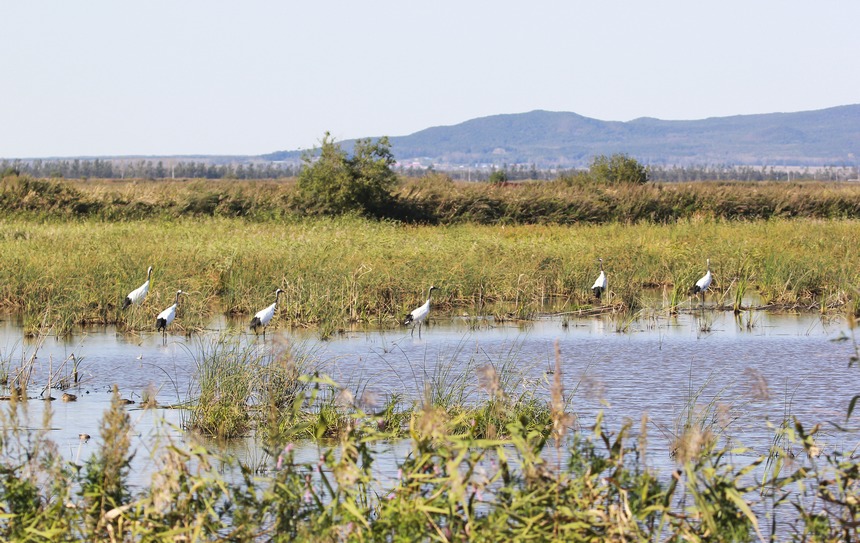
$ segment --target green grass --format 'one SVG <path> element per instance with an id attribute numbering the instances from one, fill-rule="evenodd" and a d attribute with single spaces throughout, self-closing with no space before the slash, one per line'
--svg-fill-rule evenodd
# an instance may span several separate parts
<path id="1" fill-rule="evenodd" d="M 860 222 L 853 220 L 779 220 L 755 222 L 684 222 L 668 225 L 644 224 L 483 226 L 479 225 L 415 226 L 348 218 L 304 219 L 291 222 L 253 222 L 228 218 L 156 219 L 126 222 L 74 221 L 42 221 L 20 218 L 0 218 L 0 309 L 22 312 L 30 334 L 47 325 L 64 334 L 80 324 L 116 323 L 124 330 L 154 330 L 155 314 L 172 304 L 177 288 L 185 292 L 171 332 L 199 331 L 218 313 L 249 317 L 271 303 L 271 292 L 279 287 L 286 291 L 271 327 L 317 325 L 329 335 L 354 322 L 394 327 L 406 312 L 422 303 L 428 284 L 440 287 L 433 300 L 437 310 L 503 303 L 511 307 L 510 316 L 526 318 L 543 310 L 548 301 L 562 302 L 559 310 L 591 308 L 593 301 L 589 288 L 594 279 L 596 257 L 603 256 L 614 300 L 635 309 L 642 288 L 666 286 L 672 290 L 672 305 L 704 269 L 705 258 L 710 258 L 715 279 L 708 300 L 720 300 L 731 285 L 759 291 L 766 304 L 785 304 L 802 308 L 837 307 L 854 298 L 860 278 L 860 254 L 851 249 L 860 243 Z M 148 265 L 155 267 L 149 293 L 142 306 L 119 310 L 124 296 L 143 282 Z"/>
<path id="2" fill-rule="evenodd" d="M 860 187 L 848 184 L 802 183 L 709 183 L 603 187 L 558 181 L 501 187 L 450 182 L 439 176 L 405 182 L 397 190 L 396 222 L 344 218 L 305 218 L 294 205 L 295 187 L 293 181 L 48 181 L 12 176 L 0 181 L 0 309 L 22 312 L 28 335 L 49 328 L 61 335 L 87 324 L 117 324 L 120 331 L 152 331 L 156 314 L 171 304 L 176 289 L 186 291 L 171 332 L 189 333 L 202 329 L 218 313 L 246 318 L 269 303 L 272 290 L 279 287 L 286 291 L 273 326 L 317 326 L 321 338 L 330 337 L 353 323 L 395 326 L 405 313 L 421 303 L 427 285 L 437 285 L 436 309 L 487 308 L 499 319 L 530 319 L 553 303 L 559 312 L 593 308 L 589 287 L 596 275 L 595 258 L 604 257 L 611 289 L 606 298 L 635 316 L 643 288 L 662 287 L 668 292 L 665 310 L 676 312 L 707 257 L 712 260 L 715 278 L 709 300 L 733 300 L 736 311 L 745 292 L 756 290 L 767 304 L 828 311 L 852 303 L 860 277 L 860 258 L 857 254 Z M 150 293 L 142 306 L 120 311 L 122 297 L 142 283 L 149 265 L 155 267 Z"/>

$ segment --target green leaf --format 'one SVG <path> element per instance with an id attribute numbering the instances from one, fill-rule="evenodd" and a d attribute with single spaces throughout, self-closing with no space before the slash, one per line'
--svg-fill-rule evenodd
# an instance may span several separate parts
<path id="1" fill-rule="evenodd" d="M 749 520 L 760 539 L 764 540 L 761 533 L 760 533 L 756 517 L 742 496 L 734 489 L 728 488 L 730 489 L 726 489 L 726 495 L 743 513 Z"/>
<path id="2" fill-rule="evenodd" d="M 360 512 L 359 510 L 353 502 L 349 500 L 343 500 L 340 504 L 350 513 L 366 527 L 364 528 L 371 528 L 366 518 L 366 515 Z"/>
<path id="3" fill-rule="evenodd" d="M 852 414 L 858 400 L 859 398 L 860 400 L 860 395 L 855 395 L 851 400 L 847 411 L 846 420 L 850 418 Z"/>

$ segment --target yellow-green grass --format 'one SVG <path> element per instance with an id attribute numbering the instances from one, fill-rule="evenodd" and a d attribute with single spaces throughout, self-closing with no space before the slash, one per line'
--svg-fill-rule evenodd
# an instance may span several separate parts
<path id="1" fill-rule="evenodd" d="M 853 220 L 780 220 L 749 222 L 685 221 L 669 225 L 644 224 L 488 226 L 484 225 L 414 226 L 346 217 L 335 219 L 310 218 L 286 222 L 254 222 L 229 218 L 158 219 L 124 222 L 80 221 L 40 221 L 22 218 L 0 219 L 0 308 L 22 312 L 31 332 L 44 324 L 63 332 L 80 323 L 115 323 L 137 330 L 153 329 L 156 314 L 173 303 L 176 290 L 185 290 L 174 326 L 177 330 L 202 328 L 218 313 L 249 316 L 272 302 L 275 288 L 286 290 L 273 326 L 323 324 L 329 329 L 356 322 L 392 325 L 423 300 L 431 283 L 441 289 L 434 294 L 437 308 L 472 311 L 474 304 L 501 302 L 516 304 L 520 316 L 540 311 L 552 300 L 557 308 L 574 309 L 594 305 L 589 289 L 598 272 L 597 257 L 603 257 L 611 292 L 628 306 L 634 304 L 636 293 L 647 287 L 690 285 L 705 272 L 705 258 L 710 258 L 715 279 L 708 299 L 731 303 L 738 280 L 745 280 L 745 288 L 758 290 L 766 303 L 834 307 L 850 300 L 860 280 L 860 222 Z M 125 294 L 143 283 L 149 265 L 154 267 L 150 292 L 142 306 L 119 310 Z"/>
<path id="2" fill-rule="evenodd" d="M 445 224 L 467 223 L 490 224 L 565 224 L 623 222 L 667 223 L 696 219 L 753 220 L 802 217 L 827 219 L 860 218 L 860 184 L 813 182 L 736 182 L 648 183 L 644 185 L 601 185 L 584 176 L 547 181 L 533 181 L 501 186 L 484 183 L 453 182 L 442 174 L 418 179 L 402 179 L 392 194 L 390 205 L 380 212 L 387 218 L 412 223 Z M 249 181 L 229 180 L 46 180 L 9 176 L 0 180 L 0 211 L 6 216 L 17 215 L 58 218 L 90 218 L 114 221 L 158 217 L 207 216 L 240 217 L 256 221 L 289 221 L 306 214 L 307 210 L 301 199 L 294 179 Z"/>

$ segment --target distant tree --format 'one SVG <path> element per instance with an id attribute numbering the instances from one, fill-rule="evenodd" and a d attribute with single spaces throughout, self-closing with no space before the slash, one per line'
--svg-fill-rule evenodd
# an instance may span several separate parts
<path id="1" fill-rule="evenodd" d="M 498 169 L 500 170 L 495 170 L 490 174 L 488 178 L 488 182 L 492 184 L 499 185 L 506 183 L 508 180 L 508 175 L 506 169 Z"/>
<path id="2" fill-rule="evenodd" d="M 607 184 L 645 184 L 648 180 L 648 171 L 646 167 L 641 164 L 635 159 L 624 154 L 615 154 L 609 157 L 602 155 L 596 156 L 592 162 L 589 171 L 591 178 L 598 183 Z"/>
<path id="3" fill-rule="evenodd" d="M 310 211 L 322 214 L 339 214 L 353 212 L 368 215 L 383 215 L 387 206 L 393 202 L 392 190 L 397 186 L 397 177 L 392 168 L 395 161 L 387 137 L 380 138 L 375 144 L 369 139 L 356 140 L 352 158 L 333 139 L 327 131 L 322 141 L 318 153 L 305 153 L 303 159 L 305 166 L 299 174 L 298 185 L 301 199 Z"/>
<path id="4" fill-rule="evenodd" d="M 21 171 L 17 168 L 13 166 L 7 166 L 4 164 L 0 166 L 0 178 L 15 176 L 21 176 Z"/>

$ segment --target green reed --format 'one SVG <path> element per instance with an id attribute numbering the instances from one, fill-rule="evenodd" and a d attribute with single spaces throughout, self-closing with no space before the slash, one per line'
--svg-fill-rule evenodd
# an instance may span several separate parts
<path id="1" fill-rule="evenodd" d="M 659 287 L 672 289 L 670 308 L 678 308 L 680 296 L 704 270 L 704 259 L 711 258 L 715 279 L 708 299 L 725 297 L 739 270 L 745 270 L 746 289 L 759 291 L 766 304 L 837 308 L 855 297 L 852 287 L 860 281 L 860 255 L 849 249 L 860 241 L 856 220 L 778 220 L 759 222 L 680 221 L 672 224 L 482 225 L 419 226 L 350 217 L 259 221 L 235 218 L 160 218 L 115 222 L 91 220 L 36 220 L 20 216 L 0 219 L 0 308 L 22 312 L 27 332 L 34 334 L 46 324 L 62 335 L 86 324 L 115 324 L 123 331 L 154 331 L 156 314 L 172 304 L 176 289 L 186 292 L 169 333 L 190 333 L 204 328 L 217 314 L 240 316 L 244 328 L 253 313 L 270 304 L 274 289 L 285 290 L 273 327 L 313 325 L 325 338 L 356 322 L 395 327 L 404 314 L 422 303 L 429 284 L 441 288 L 434 295 L 434 311 L 507 305 L 499 317 L 527 319 L 542 312 L 548 302 L 560 302 L 572 309 L 594 306 L 590 286 L 596 276 L 596 259 L 603 256 L 613 300 L 636 307 L 641 289 Z M 149 295 L 142 305 L 120 310 L 124 296 L 143 282 L 148 265 L 154 268 Z"/>
<path id="2" fill-rule="evenodd" d="M 210 340 L 201 339 L 196 359 L 196 369 L 188 396 L 188 410 L 184 426 L 198 433 L 220 439 L 227 439 L 245 436 L 258 428 L 264 434 L 281 437 L 278 430 L 284 422 L 282 415 L 288 413 L 303 402 L 307 384 L 302 376 L 313 370 L 309 356 L 296 353 L 295 349 L 279 343 L 245 342 L 238 336 L 224 335 Z"/>

